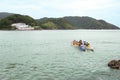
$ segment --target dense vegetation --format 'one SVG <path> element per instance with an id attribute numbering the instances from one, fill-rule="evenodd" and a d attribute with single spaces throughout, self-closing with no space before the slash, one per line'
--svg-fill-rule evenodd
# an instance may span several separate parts
<path id="1" fill-rule="evenodd" d="M 108 23 L 103 20 L 97 20 L 93 18 L 89 17 L 64 17 L 62 18 L 44 18 L 37 20 L 38 25 L 42 27 L 40 28 L 47 29 L 120 29 L 118 27 L 112 24 Z"/>
<path id="2" fill-rule="evenodd" d="M 64 19 L 66 19 L 68 21 L 72 24 L 73 24 L 75 28 L 80 29 L 118 29 L 118 27 L 112 24 L 108 23 L 103 20 L 97 20 L 93 18 L 89 17 L 64 17 Z"/>
<path id="3" fill-rule="evenodd" d="M 37 25 L 36 21 L 32 18 L 28 16 L 27 16 L 16 14 L 9 16 L 0 20 L 0 29 L 7 30 L 14 30 L 16 28 L 11 27 L 11 24 L 16 23 L 26 23 L 28 25 L 32 26 L 36 26 Z"/>
<path id="4" fill-rule="evenodd" d="M 55 18 L 46 18 L 48 17 L 44 18 L 35 20 L 29 16 L 22 15 L 18 14 L 6 13 L 0 13 L 0 29 L 3 30 L 13 30 L 16 28 L 11 27 L 11 24 L 14 23 L 26 23 L 27 25 L 34 26 L 35 29 L 118 29 L 120 28 L 103 20 L 97 20 L 93 18 L 89 17 L 76 17 L 78 16 L 73 17 L 69 16 L 71 17 Z"/>
<path id="5" fill-rule="evenodd" d="M 0 15 L 0 19 L 2 19 L 11 15 L 13 15 L 13 13 L 1 12 Z"/>
<path id="6" fill-rule="evenodd" d="M 38 26 L 39 26 L 43 29 L 74 29 L 73 25 L 63 18 L 43 18 L 39 20 L 37 20 Z"/>

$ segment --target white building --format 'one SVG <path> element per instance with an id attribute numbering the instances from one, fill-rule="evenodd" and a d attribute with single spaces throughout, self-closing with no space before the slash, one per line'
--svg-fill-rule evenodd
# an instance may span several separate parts
<path id="1" fill-rule="evenodd" d="M 14 23 L 10 25 L 13 27 L 15 27 L 19 30 L 34 30 L 34 28 L 29 26 L 30 25 L 26 25 L 25 23 Z"/>

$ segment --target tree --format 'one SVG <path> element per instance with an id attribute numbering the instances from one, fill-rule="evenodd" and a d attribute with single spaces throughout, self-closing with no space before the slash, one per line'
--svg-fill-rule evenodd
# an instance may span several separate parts
<path id="1" fill-rule="evenodd" d="M 28 25 L 32 26 L 36 26 L 37 25 L 36 21 L 32 18 L 28 16 L 17 14 L 13 14 L 15 15 L 12 15 L 0 20 L 0 29 L 5 29 L 5 30 L 9 29 L 7 30 L 16 29 L 12 27 L 11 24 L 16 23 L 26 23 Z"/>

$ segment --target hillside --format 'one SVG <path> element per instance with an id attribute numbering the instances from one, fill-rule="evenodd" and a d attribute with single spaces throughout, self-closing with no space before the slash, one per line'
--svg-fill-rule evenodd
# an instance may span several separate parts
<path id="1" fill-rule="evenodd" d="M 43 29 L 74 29 L 73 25 L 65 19 L 63 18 L 43 18 L 39 20 L 37 20 L 38 26 L 39 26 Z"/>
<path id="2" fill-rule="evenodd" d="M 62 18 L 41 18 L 43 19 L 36 20 L 39 25 L 40 26 L 42 27 L 40 28 L 47 29 L 118 29 L 120 28 L 103 20 L 97 20 L 93 18 L 89 17 L 64 17 Z M 44 24 L 47 24 L 45 27 Z M 52 24 L 51 26 L 50 28 L 50 24 Z M 54 27 L 52 26 L 54 23 Z"/>
<path id="3" fill-rule="evenodd" d="M 103 20 L 98 20 L 91 17 L 86 17 L 88 16 L 83 17 L 73 16 L 58 18 L 50 18 L 44 17 L 46 18 L 36 19 L 36 20 L 29 16 L 22 15 L 18 14 L 10 13 L 6 13 L 2 12 L 1 14 L 0 12 L 0 29 L 6 29 L 8 30 L 13 29 L 11 26 L 12 23 L 20 23 L 18 22 L 26 23 L 28 25 L 34 26 L 34 28 L 39 30 L 40 29 L 120 29 L 120 28 Z"/>
<path id="4" fill-rule="evenodd" d="M 103 20 L 97 20 L 93 18 L 89 17 L 64 17 L 64 19 L 65 19 L 71 23 L 73 25 L 74 25 L 75 28 L 80 29 L 118 29 L 118 27 Z"/>
<path id="5" fill-rule="evenodd" d="M 0 19 L 2 19 L 11 15 L 13 15 L 13 13 L 1 12 L 0 13 Z"/>
<path id="6" fill-rule="evenodd" d="M 14 30 L 16 28 L 11 27 L 11 24 L 16 23 L 26 23 L 28 25 L 32 26 L 36 26 L 37 25 L 36 21 L 32 18 L 28 16 L 18 14 L 14 14 L 14 15 L 9 16 L 0 20 L 0 29 L 3 30 Z"/>

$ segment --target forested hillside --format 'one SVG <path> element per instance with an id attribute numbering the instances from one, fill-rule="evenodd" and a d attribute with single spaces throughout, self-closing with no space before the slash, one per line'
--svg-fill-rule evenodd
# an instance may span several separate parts
<path id="1" fill-rule="evenodd" d="M 16 23 L 26 23 L 28 25 L 32 26 L 36 26 L 37 25 L 36 21 L 32 18 L 31 17 L 18 14 L 14 14 L 14 15 L 9 16 L 0 20 L 0 29 L 5 30 L 14 30 L 16 28 L 11 27 L 11 24 Z"/>
<path id="2" fill-rule="evenodd" d="M 0 29 L 3 30 L 13 30 L 16 28 L 11 27 L 11 24 L 14 23 L 24 23 L 26 24 L 34 27 L 34 29 L 39 29 L 37 30 L 42 29 L 118 29 L 120 28 L 116 26 L 103 20 L 98 20 L 91 17 L 83 16 L 85 17 L 73 16 L 58 18 L 47 18 L 47 17 L 39 19 L 33 19 L 32 17 L 25 15 L 16 14 L 10 13 L 0 13 Z"/>
<path id="3" fill-rule="evenodd" d="M 40 28 L 47 29 L 118 29 L 120 28 L 103 20 L 97 20 L 93 18 L 89 17 L 64 17 L 62 18 L 44 18 L 37 20 L 36 20 L 39 25 L 40 26 L 42 27 Z"/>
<path id="4" fill-rule="evenodd" d="M 11 13 L 1 12 L 0 15 L 0 19 L 2 19 L 11 15 L 13 15 L 13 13 Z"/>
<path id="5" fill-rule="evenodd" d="M 80 29 L 118 29 L 118 27 L 103 20 L 97 20 L 93 18 L 89 17 L 64 17 L 64 19 L 65 19 L 71 23 L 73 25 L 74 25 L 75 28 Z"/>
<path id="6" fill-rule="evenodd" d="M 39 20 L 37 20 L 38 26 L 39 26 L 43 29 L 74 29 L 73 25 L 65 19 L 63 18 L 43 18 Z"/>

